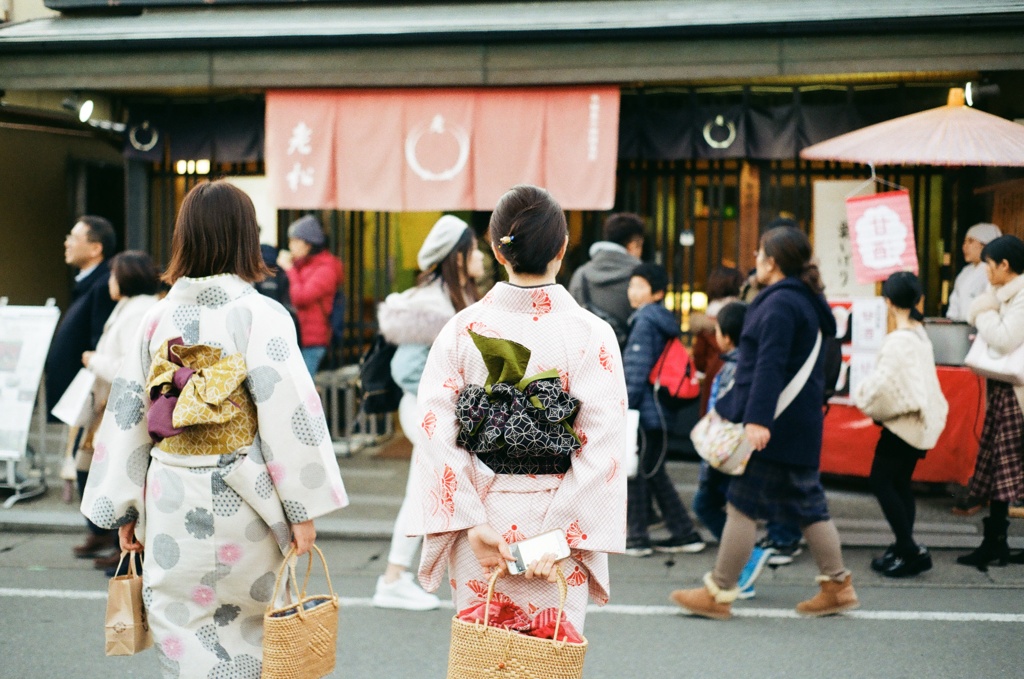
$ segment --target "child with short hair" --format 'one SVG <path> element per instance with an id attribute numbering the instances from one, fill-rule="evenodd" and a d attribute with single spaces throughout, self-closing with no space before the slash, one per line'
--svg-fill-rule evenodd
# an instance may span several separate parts
<path id="1" fill-rule="evenodd" d="M 748 304 L 741 302 L 731 302 L 720 309 L 716 318 L 715 333 L 717 343 L 722 352 L 721 357 L 723 364 L 712 383 L 708 405 L 708 413 L 712 410 L 719 398 L 731 389 L 734 382 L 738 352 L 737 348 Z M 705 461 L 701 465 L 698 487 L 694 497 L 693 508 L 696 515 L 718 540 L 720 541 L 725 522 L 726 491 L 730 477 L 716 470 Z"/>
<path id="2" fill-rule="evenodd" d="M 668 342 L 680 335 L 679 322 L 662 303 L 668 283 L 667 271 L 659 265 L 644 263 L 633 269 L 627 292 L 631 306 L 636 310 L 629 319 L 630 331 L 623 354 L 623 362 L 630 408 L 640 411 L 639 454 L 640 460 L 636 477 L 628 480 L 627 527 L 626 555 L 647 557 L 654 551 L 674 553 L 682 552 L 695 553 L 704 549 L 705 543 L 697 531 L 664 466 L 666 450 L 666 414 L 663 406 L 656 397 L 648 376 Z M 648 532 L 648 513 L 649 495 L 657 502 L 671 537 L 651 542 Z"/>

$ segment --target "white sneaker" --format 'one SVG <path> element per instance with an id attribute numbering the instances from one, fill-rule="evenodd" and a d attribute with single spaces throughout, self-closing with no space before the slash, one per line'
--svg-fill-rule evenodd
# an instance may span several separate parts
<path id="1" fill-rule="evenodd" d="M 424 611 L 437 609 L 440 605 L 440 600 L 437 596 L 423 590 L 413 579 L 413 574 L 407 571 L 402 573 L 394 582 L 386 583 L 383 576 L 378 577 L 375 593 L 372 600 L 374 607 L 400 609 L 414 611 Z"/>

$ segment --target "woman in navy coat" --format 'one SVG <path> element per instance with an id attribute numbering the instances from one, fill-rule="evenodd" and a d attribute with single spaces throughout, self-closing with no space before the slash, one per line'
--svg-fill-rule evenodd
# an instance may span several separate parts
<path id="1" fill-rule="evenodd" d="M 819 616 L 842 612 L 858 606 L 850 573 L 843 564 L 838 533 L 831 520 L 819 474 L 823 419 L 824 351 L 819 348 L 809 377 L 791 404 L 776 419 L 775 410 L 781 393 L 811 356 L 819 337 L 835 337 L 836 324 L 825 298 L 817 265 L 812 262 L 811 244 L 803 231 L 789 226 L 770 229 L 762 237 L 757 254 L 757 280 L 764 287 L 749 308 L 740 341 L 735 386 L 715 406 L 719 414 L 727 420 L 744 424 L 746 437 L 754 451 L 743 475 L 734 478 L 729 485 L 726 523 L 714 571 L 704 576 L 704 587 L 672 592 L 672 601 L 696 615 L 723 619 L 731 616 L 731 604 L 737 596 L 737 578 L 755 546 L 757 519 L 782 521 L 799 525 L 819 568 L 820 593 L 796 606 L 797 613 Z"/>

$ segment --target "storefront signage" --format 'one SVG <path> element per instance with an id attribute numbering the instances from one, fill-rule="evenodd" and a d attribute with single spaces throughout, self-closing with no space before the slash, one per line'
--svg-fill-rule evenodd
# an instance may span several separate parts
<path id="1" fill-rule="evenodd" d="M 901 190 L 866 196 L 858 196 L 847 199 L 847 221 L 853 249 L 854 270 L 857 283 L 866 283 L 885 280 L 889 275 L 897 271 L 910 271 L 917 274 L 918 266 L 911 207 L 908 190 Z"/>
<path id="2" fill-rule="evenodd" d="M 491 210 L 500 196 L 517 183 L 531 183 L 548 188 L 565 209 L 605 210 L 613 207 L 618 139 L 619 89 L 612 87 L 583 88 L 531 89 L 369 90 L 351 91 L 275 91 L 267 92 L 265 150 L 267 176 L 273 201 L 280 208 L 390 211 Z"/>

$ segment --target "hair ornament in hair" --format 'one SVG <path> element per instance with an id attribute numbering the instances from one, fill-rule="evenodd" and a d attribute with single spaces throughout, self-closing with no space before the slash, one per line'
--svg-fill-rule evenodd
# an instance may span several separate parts
<path id="1" fill-rule="evenodd" d="M 512 235 L 507 235 L 500 238 L 499 241 L 502 245 L 508 245 L 514 242 L 516 236 Z"/>

